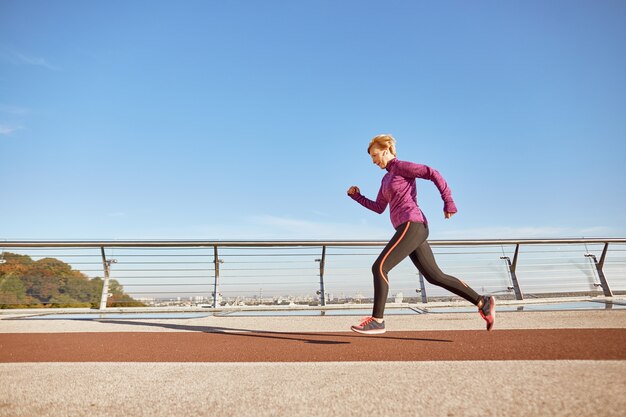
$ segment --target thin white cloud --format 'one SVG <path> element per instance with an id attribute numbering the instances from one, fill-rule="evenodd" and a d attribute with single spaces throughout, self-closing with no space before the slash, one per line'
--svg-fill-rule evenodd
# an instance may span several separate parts
<path id="1" fill-rule="evenodd" d="M 0 114 L 2 118 L 0 121 L 0 136 L 8 136 L 19 130 L 24 129 L 24 121 L 26 117 L 31 111 L 28 109 L 12 105 L 0 104 Z"/>
<path id="2" fill-rule="evenodd" d="M 131 225 L 119 230 L 111 230 L 112 235 L 96 237 L 103 239 L 140 239 L 221 240 L 371 240 L 387 241 L 393 234 L 393 229 L 385 224 L 379 225 L 357 218 L 350 222 L 328 222 L 271 215 L 256 215 L 242 218 L 239 222 L 227 222 L 203 223 L 183 226 L 177 225 L 142 228 L 135 228 Z M 434 229 L 429 238 L 433 240 L 482 239 L 513 239 L 558 238 L 607 237 L 620 233 L 607 227 L 573 228 L 561 227 L 486 227 L 480 228 L 449 230 Z M 120 219 L 128 217 L 128 213 L 120 212 L 105 213 L 108 217 Z M 85 238 L 94 238 L 92 235 Z"/>
<path id="3" fill-rule="evenodd" d="M 0 113 L 5 114 L 12 116 L 20 116 L 18 117 L 24 116 L 30 113 L 30 110 L 26 108 L 16 106 L 6 105 L 0 105 Z"/>
<path id="4" fill-rule="evenodd" d="M 108 217 L 117 217 L 115 218 L 127 217 L 127 214 L 124 212 L 112 212 L 107 214 Z"/>
<path id="5" fill-rule="evenodd" d="M 51 64 L 45 59 L 40 57 L 36 57 L 28 56 L 21 54 L 15 54 L 21 62 L 28 65 L 37 66 L 43 67 L 53 71 L 59 71 L 62 69 L 55 65 Z"/>
<path id="6" fill-rule="evenodd" d="M 610 234 L 611 230 L 606 227 L 572 228 L 562 227 L 530 227 L 490 227 L 470 229 L 436 232 L 430 237 L 434 239 L 529 239 L 552 238 L 571 238 L 594 237 L 602 236 Z"/>
<path id="7" fill-rule="evenodd" d="M 394 232 L 391 228 L 382 228 L 363 223 L 343 223 L 321 222 L 267 215 L 245 217 L 238 222 L 217 222 L 213 224 L 198 224 L 186 226 L 169 226 L 147 229 L 126 229 L 122 232 L 117 231 L 113 237 L 117 239 L 171 239 L 214 240 L 382 240 L 388 240 Z"/>
<path id="8" fill-rule="evenodd" d="M 384 239 L 388 238 L 390 234 L 389 229 L 383 229 L 367 225 L 362 223 L 360 224 L 329 222 L 321 222 L 268 215 L 249 217 L 247 220 L 255 229 L 280 238 L 315 239 L 335 239 L 339 240 L 350 239 Z"/>
<path id="9" fill-rule="evenodd" d="M 352 223 L 321 222 L 268 215 L 249 217 L 247 221 L 252 225 L 252 229 L 261 234 L 270 234 L 278 238 L 312 240 L 318 239 L 341 240 L 388 240 L 394 232 L 391 228 L 373 226 L 363 221 Z M 563 227 L 492 227 L 433 232 L 429 239 L 520 239 L 543 238 L 573 238 L 609 236 L 620 231 L 613 231 L 609 228 L 600 226 L 583 228 Z"/>
<path id="10" fill-rule="evenodd" d="M 16 131 L 21 129 L 21 127 L 19 126 L 11 126 L 4 124 L 0 124 L 0 135 L 8 136 Z"/>
<path id="11" fill-rule="evenodd" d="M 5 50 L 0 52 L 0 58 L 4 59 L 14 65 L 22 65 L 35 66 L 45 68 L 49 70 L 55 71 L 59 71 L 63 70 L 60 67 L 49 62 L 44 58 Z"/>

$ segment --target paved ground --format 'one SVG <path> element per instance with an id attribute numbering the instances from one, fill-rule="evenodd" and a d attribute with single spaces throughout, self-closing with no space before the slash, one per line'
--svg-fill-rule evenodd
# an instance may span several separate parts
<path id="1" fill-rule="evenodd" d="M 173 415 L 260 415 L 265 416 L 358 415 L 499 416 L 572 415 L 622 416 L 626 402 L 626 309 L 605 311 L 521 312 L 499 313 L 495 332 L 485 332 L 482 320 L 474 313 L 430 314 L 388 317 L 388 332 L 383 336 L 365 337 L 344 331 L 359 318 L 344 316 L 306 317 L 210 317 L 190 319 L 15 320 L 13 315 L 0 315 L 0 381 L 9 382 L 0 384 L 0 416 Z"/>
<path id="2" fill-rule="evenodd" d="M 521 361 L 439 362 L 284 363 L 99 363 L 1 364 L 0 378 L 11 383 L 0 386 L 0 416 L 249 416 L 556 416 L 622 416 L 626 406 L 625 361 Z"/>

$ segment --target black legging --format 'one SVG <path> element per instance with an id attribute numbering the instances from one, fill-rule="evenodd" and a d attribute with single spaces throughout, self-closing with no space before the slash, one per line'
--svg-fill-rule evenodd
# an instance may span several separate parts
<path id="1" fill-rule="evenodd" d="M 459 279 L 443 273 L 437 265 L 432 251 L 427 241 L 428 233 L 428 227 L 422 223 L 414 222 L 406 222 L 398 227 L 395 234 L 376 260 L 372 267 L 374 282 L 374 297 L 373 318 L 383 318 L 389 287 L 387 273 L 408 256 L 429 283 L 442 287 L 474 304 L 478 305 L 481 296 Z"/>

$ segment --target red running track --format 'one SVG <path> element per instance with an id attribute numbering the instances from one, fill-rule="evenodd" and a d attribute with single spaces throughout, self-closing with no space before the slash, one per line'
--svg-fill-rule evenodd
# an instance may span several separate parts
<path id="1" fill-rule="evenodd" d="M 352 333 L 231 332 L 117 332 L 95 333 L 16 333 L 0 334 L 0 362 L 300 362 L 347 361 L 443 361 L 474 360 L 626 360 L 626 329 L 542 329 L 537 330 L 455 331 L 405 331 L 391 332 L 378 336 L 363 336 Z"/>

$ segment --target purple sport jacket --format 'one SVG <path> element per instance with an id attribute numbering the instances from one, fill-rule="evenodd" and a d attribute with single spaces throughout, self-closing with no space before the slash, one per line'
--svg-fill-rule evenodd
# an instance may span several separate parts
<path id="1" fill-rule="evenodd" d="M 359 193 L 355 193 L 349 196 L 365 207 L 377 213 L 383 213 L 388 205 L 390 205 L 390 216 L 393 227 L 395 228 L 408 221 L 427 224 L 427 220 L 417 202 L 417 195 L 416 178 L 431 180 L 437 187 L 444 202 L 444 212 L 456 213 L 457 209 L 451 195 L 451 191 L 446 182 L 438 171 L 428 166 L 396 159 L 392 159 L 386 166 L 387 173 L 383 177 L 376 201 L 370 200 Z"/>

